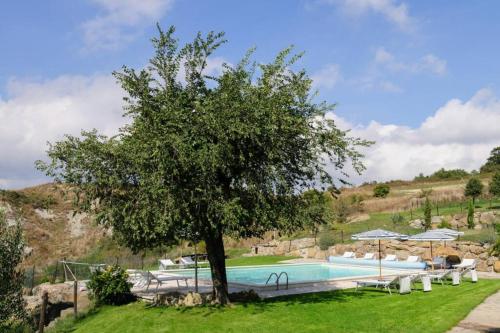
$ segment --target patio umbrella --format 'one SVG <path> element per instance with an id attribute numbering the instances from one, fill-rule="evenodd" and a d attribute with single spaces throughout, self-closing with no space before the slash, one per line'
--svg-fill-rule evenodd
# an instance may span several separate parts
<path id="1" fill-rule="evenodd" d="M 390 239 L 405 239 L 409 236 L 394 232 L 381 229 L 376 229 L 369 231 L 360 233 L 352 235 L 351 238 L 354 240 L 378 240 L 378 248 L 379 270 L 379 278 L 382 279 L 381 248 L 381 240 Z"/>
<path id="2" fill-rule="evenodd" d="M 434 269 L 433 258 L 433 251 L 432 242 L 435 241 L 451 241 L 456 239 L 456 236 L 448 235 L 442 232 L 440 232 L 435 230 L 432 230 L 417 234 L 409 237 L 408 240 L 415 241 L 423 241 L 421 242 L 429 241 L 430 243 L 430 250 L 432 265 L 432 269 Z"/>
<path id="3" fill-rule="evenodd" d="M 429 231 L 436 232 L 440 232 L 445 234 L 449 236 L 458 237 L 464 235 L 464 232 L 460 232 L 460 231 L 447 228 L 440 228 L 436 229 L 433 229 Z M 444 241 L 444 245 L 446 248 L 446 241 Z"/>

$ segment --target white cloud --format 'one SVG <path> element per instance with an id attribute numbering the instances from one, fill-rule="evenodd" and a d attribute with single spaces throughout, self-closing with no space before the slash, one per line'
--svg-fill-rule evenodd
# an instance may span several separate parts
<path id="1" fill-rule="evenodd" d="M 373 62 L 377 65 L 394 72 L 406 72 L 414 74 L 424 73 L 426 72 L 441 76 L 445 74 L 447 69 L 447 62 L 432 54 L 428 54 L 413 62 L 406 63 L 397 60 L 395 56 L 382 47 L 381 47 L 376 50 Z"/>
<path id="2" fill-rule="evenodd" d="M 328 64 L 311 76 L 313 88 L 324 88 L 329 89 L 333 88 L 336 84 L 342 80 L 342 74 L 341 76 L 340 66 L 337 64 Z"/>
<path id="3" fill-rule="evenodd" d="M 374 180 L 411 179 L 420 173 L 429 174 L 440 168 L 462 168 L 468 170 L 478 169 L 484 163 L 492 148 L 500 144 L 500 132 L 497 127 L 500 122 L 500 101 L 490 90 L 484 89 L 478 92 L 469 100 L 464 102 L 456 99 L 451 100 L 424 121 L 419 127 L 415 128 L 391 124 L 383 124 L 373 121 L 368 126 L 356 126 L 334 115 L 331 115 L 343 129 L 352 128 L 352 135 L 376 141 L 375 145 L 365 150 L 367 171 L 360 177 L 356 176 L 351 180 L 358 182 Z"/>
<path id="4" fill-rule="evenodd" d="M 117 83 L 114 77 L 110 75 L 76 76 L 66 75 L 51 80 L 41 81 L 35 81 L 11 79 L 7 85 L 7 98 L 0 98 L 0 155 L 1 159 L 0 168 L 0 188 L 17 188 L 49 181 L 34 169 L 34 160 L 45 158 L 45 152 L 47 148 L 47 141 L 53 142 L 62 139 L 64 134 L 79 135 L 82 129 L 87 130 L 95 128 L 101 133 L 110 136 L 118 133 L 118 128 L 125 124 L 127 119 L 122 117 L 123 97 L 125 93 Z M 212 57 L 207 59 L 206 75 L 219 75 L 222 70 L 222 64 L 227 61 L 221 57 Z"/>
<path id="5" fill-rule="evenodd" d="M 368 13 L 373 13 L 381 15 L 388 21 L 396 25 L 400 30 L 409 32 L 415 30 L 415 19 L 410 16 L 407 5 L 403 2 L 392 0 L 326 0 L 323 2 L 339 5 L 342 10 L 351 17 L 356 17 L 364 15 Z"/>
<path id="6" fill-rule="evenodd" d="M 85 51 L 107 50 L 116 49 L 133 40 L 141 29 L 145 26 L 153 24 L 163 16 L 173 4 L 173 0 L 90 0 L 94 3 L 101 9 L 102 13 L 82 24 Z"/>
<path id="7" fill-rule="evenodd" d="M 123 93 L 112 76 L 95 75 L 90 77 L 78 76 L 62 76 L 53 80 L 39 82 L 12 80 L 8 83 L 7 88 L 9 98 L 5 100 L 0 99 L 0 155 L 2 159 L 0 166 L 0 187 L 18 187 L 38 183 L 45 180 L 42 175 L 34 170 L 34 161 L 44 157 L 44 153 L 47 148 L 46 142 L 61 139 L 64 133 L 78 135 L 82 129 L 89 129 L 96 128 L 108 135 L 116 134 L 118 128 L 126 121 L 122 116 L 122 101 Z"/>

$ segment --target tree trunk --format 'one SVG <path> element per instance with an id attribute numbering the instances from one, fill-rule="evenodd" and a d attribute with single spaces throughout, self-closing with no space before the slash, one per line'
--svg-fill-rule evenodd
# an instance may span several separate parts
<path id="1" fill-rule="evenodd" d="M 214 298 L 219 304 L 224 305 L 229 303 L 227 280 L 225 264 L 225 254 L 222 233 L 218 231 L 215 231 L 208 235 L 207 235 L 205 240 L 208 258 L 210 265 L 213 287 L 213 294 Z"/>

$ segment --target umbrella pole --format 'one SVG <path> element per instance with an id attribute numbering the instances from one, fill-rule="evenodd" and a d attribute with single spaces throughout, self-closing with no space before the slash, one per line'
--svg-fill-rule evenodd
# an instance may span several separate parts
<path id="1" fill-rule="evenodd" d="M 433 252 L 432 241 L 430 241 L 430 246 L 431 262 L 432 269 L 434 272 L 434 267 L 433 256 Z"/>
<path id="2" fill-rule="evenodd" d="M 379 278 L 381 281 L 382 277 L 382 270 L 381 259 L 382 261 L 381 256 L 381 241 L 379 238 L 378 242 L 378 246 L 379 262 Z"/>

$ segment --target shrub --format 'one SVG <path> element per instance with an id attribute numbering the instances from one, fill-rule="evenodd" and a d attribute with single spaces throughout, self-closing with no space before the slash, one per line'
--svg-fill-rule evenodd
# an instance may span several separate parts
<path id="1" fill-rule="evenodd" d="M 469 201 L 467 217 L 467 223 L 468 229 L 472 229 L 475 227 L 474 218 L 474 206 L 472 201 Z"/>
<path id="2" fill-rule="evenodd" d="M 446 228 L 450 229 L 451 228 L 451 224 L 446 220 L 444 218 L 438 226 L 438 228 Z"/>
<path id="3" fill-rule="evenodd" d="M 114 305 L 119 305 L 128 303 L 136 299 L 130 291 L 131 285 L 127 280 L 128 275 L 123 268 L 116 266 L 109 266 L 104 270 L 93 273 L 88 284 L 91 296 L 95 301 L 97 305 L 105 304 Z"/>
<path id="4" fill-rule="evenodd" d="M 394 225 L 399 225 L 404 223 L 405 221 L 405 219 L 403 215 L 399 213 L 395 213 L 391 215 L 391 220 Z"/>
<path id="5" fill-rule="evenodd" d="M 388 195 L 390 191 L 390 187 L 386 184 L 380 184 L 376 186 L 375 185 L 373 192 L 375 197 L 379 197 L 384 198 Z"/>
<path id="6" fill-rule="evenodd" d="M 424 208 L 424 226 L 425 230 L 430 229 L 431 227 L 431 223 L 432 215 L 431 217 L 432 211 L 431 213 L 432 207 L 430 201 L 428 197 L 427 196 L 425 201 Z"/>
<path id="7" fill-rule="evenodd" d="M 330 246 L 334 245 L 334 238 L 332 234 L 327 232 L 320 234 L 319 242 L 319 246 L 321 250 L 327 250 Z"/>
<path id="8" fill-rule="evenodd" d="M 27 313 L 25 309 L 25 302 L 22 295 L 22 288 L 24 277 L 24 272 L 20 267 L 23 257 L 24 242 L 22 230 L 19 223 L 13 226 L 8 226 L 7 223 L 4 210 L 0 208 L 0 332 L 11 332 L 16 331 L 20 328 L 27 322 Z"/>

